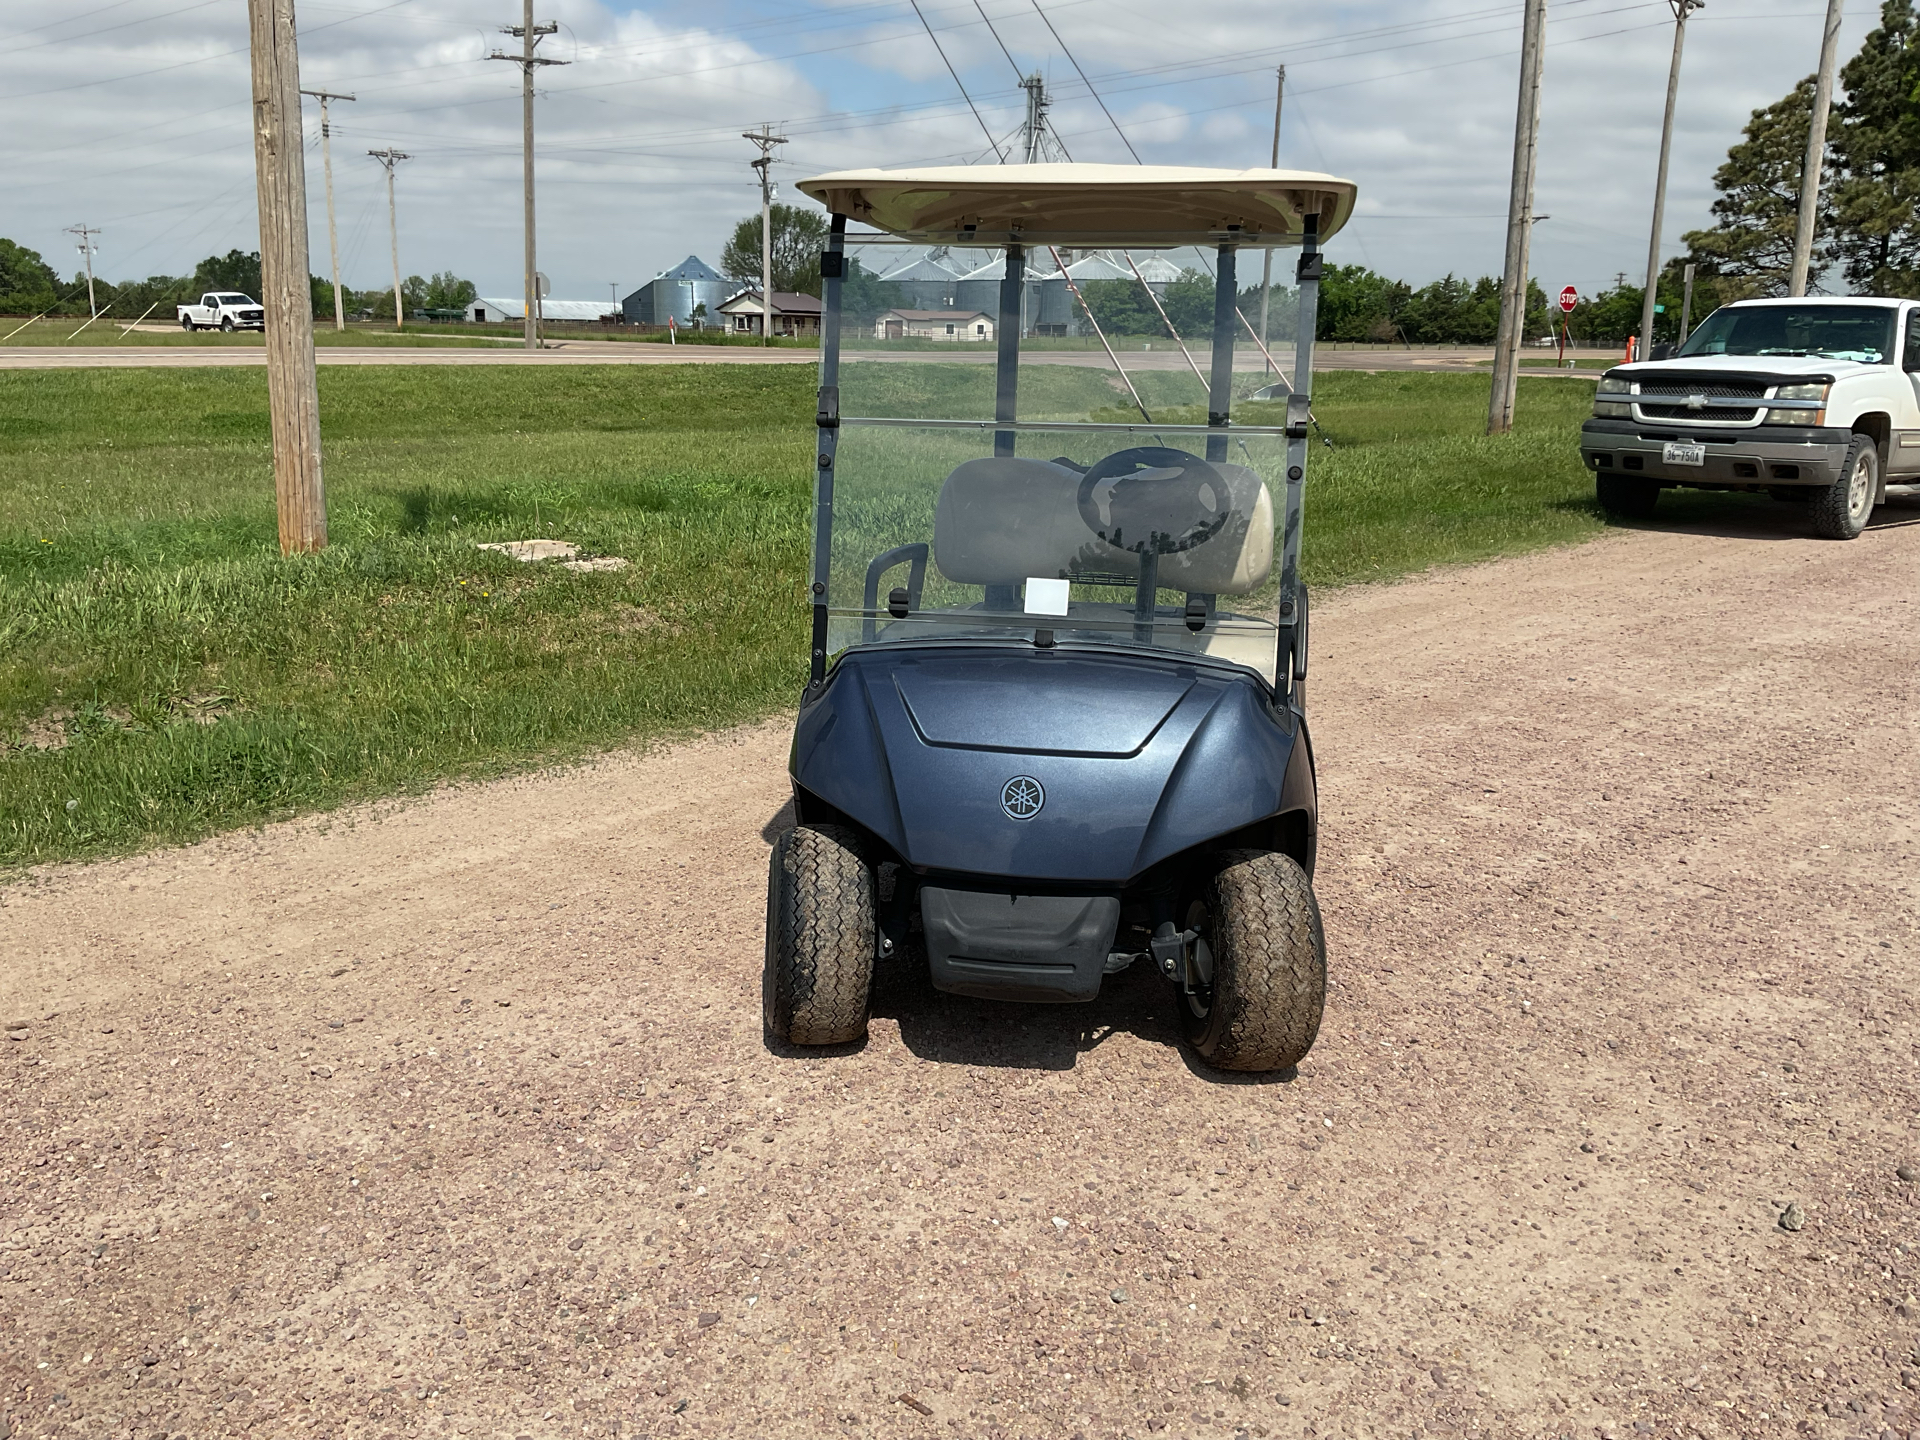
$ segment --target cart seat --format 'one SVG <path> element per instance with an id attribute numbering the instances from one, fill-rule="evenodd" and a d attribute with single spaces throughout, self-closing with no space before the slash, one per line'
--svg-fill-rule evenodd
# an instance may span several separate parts
<path id="1" fill-rule="evenodd" d="M 1017 587 L 1031 577 L 1072 578 L 1078 575 L 1139 576 L 1138 555 L 1106 544 L 1083 522 L 1077 501 L 1082 472 L 1061 464 L 1013 457 L 992 457 L 963 462 L 945 480 L 935 508 L 934 559 L 940 574 L 952 583 Z M 1214 462 L 1230 487 L 1232 506 L 1226 523 L 1217 534 L 1188 550 L 1159 556 L 1158 583 L 1161 588 L 1207 594 L 1249 594 L 1268 580 L 1273 558 L 1273 506 L 1267 486 L 1251 469 L 1234 464 Z"/>

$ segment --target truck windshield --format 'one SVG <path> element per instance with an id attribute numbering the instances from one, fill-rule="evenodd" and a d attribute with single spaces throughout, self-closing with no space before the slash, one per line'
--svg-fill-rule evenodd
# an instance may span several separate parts
<path id="1" fill-rule="evenodd" d="M 231 306 L 253 306 L 256 302 L 246 295 L 237 293 L 224 293 L 216 297 L 220 304 Z"/>
<path id="2" fill-rule="evenodd" d="M 1679 350 L 1679 356 L 1803 356 L 1874 364 L 1892 362 L 1895 310 L 1887 306 L 1794 305 L 1725 306 L 1708 317 Z"/>

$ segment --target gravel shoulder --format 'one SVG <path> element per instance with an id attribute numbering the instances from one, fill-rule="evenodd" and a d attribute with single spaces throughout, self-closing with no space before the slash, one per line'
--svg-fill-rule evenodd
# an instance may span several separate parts
<path id="1" fill-rule="evenodd" d="M 1901 505 L 1853 545 L 1803 540 L 1789 508 L 1724 533 L 1615 532 L 1591 545 L 1329 596 L 1317 608 L 1312 702 L 1325 834 L 1318 879 L 1335 979 L 1320 1044 L 1293 1078 L 1222 1077 L 1186 1063 L 1160 982 L 1136 966 L 1089 1007 L 1011 1008 L 935 994 L 916 974 L 885 974 L 870 1042 L 850 1055 L 782 1057 L 763 1046 L 757 1008 L 766 850 L 783 817 L 783 724 L 98 865 L 45 871 L 0 890 L 0 1012 L 11 1025 L 0 1045 L 0 1435 L 937 1436 L 1875 1436 L 1920 1431 L 1915 1331 L 1920 1149 L 1915 1006 L 1920 507 Z"/>

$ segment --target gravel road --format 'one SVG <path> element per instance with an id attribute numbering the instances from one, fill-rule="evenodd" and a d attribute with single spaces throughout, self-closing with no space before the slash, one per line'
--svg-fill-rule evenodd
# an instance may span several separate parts
<path id="1" fill-rule="evenodd" d="M 781 819 L 786 731 L 778 724 L 114 862 L 38 873 L 1 888 L 0 1085 L 0 1413 L 24 1436 L 963 1437 L 1868 1436 L 1920 1434 L 1920 1228 L 1915 998 L 1920 507 L 1900 505 L 1853 545 L 1804 540 L 1788 508 L 1714 533 L 1617 532 L 1585 547 L 1323 597 L 1311 684 L 1326 836 L 1318 877 L 1336 978 L 1319 1047 L 1290 1079 L 1208 1074 L 1182 1056 L 1160 982 L 1137 966 L 1089 1006 L 1020 1009 L 939 996 L 911 972 L 883 976 L 871 1039 L 858 1053 L 786 1059 L 762 1046 L 758 1001 L 765 851 Z"/>

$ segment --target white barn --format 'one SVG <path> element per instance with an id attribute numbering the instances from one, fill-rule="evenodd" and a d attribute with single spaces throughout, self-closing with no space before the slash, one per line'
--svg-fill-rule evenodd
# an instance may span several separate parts
<path id="1" fill-rule="evenodd" d="M 563 300 L 548 298 L 539 303 L 538 315 L 545 320 L 583 322 L 597 322 L 610 314 L 618 324 L 622 317 L 620 306 L 614 301 Z M 522 321 L 525 315 L 524 302 L 520 297 L 479 297 L 467 306 L 469 319 L 477 323 Z"/>

